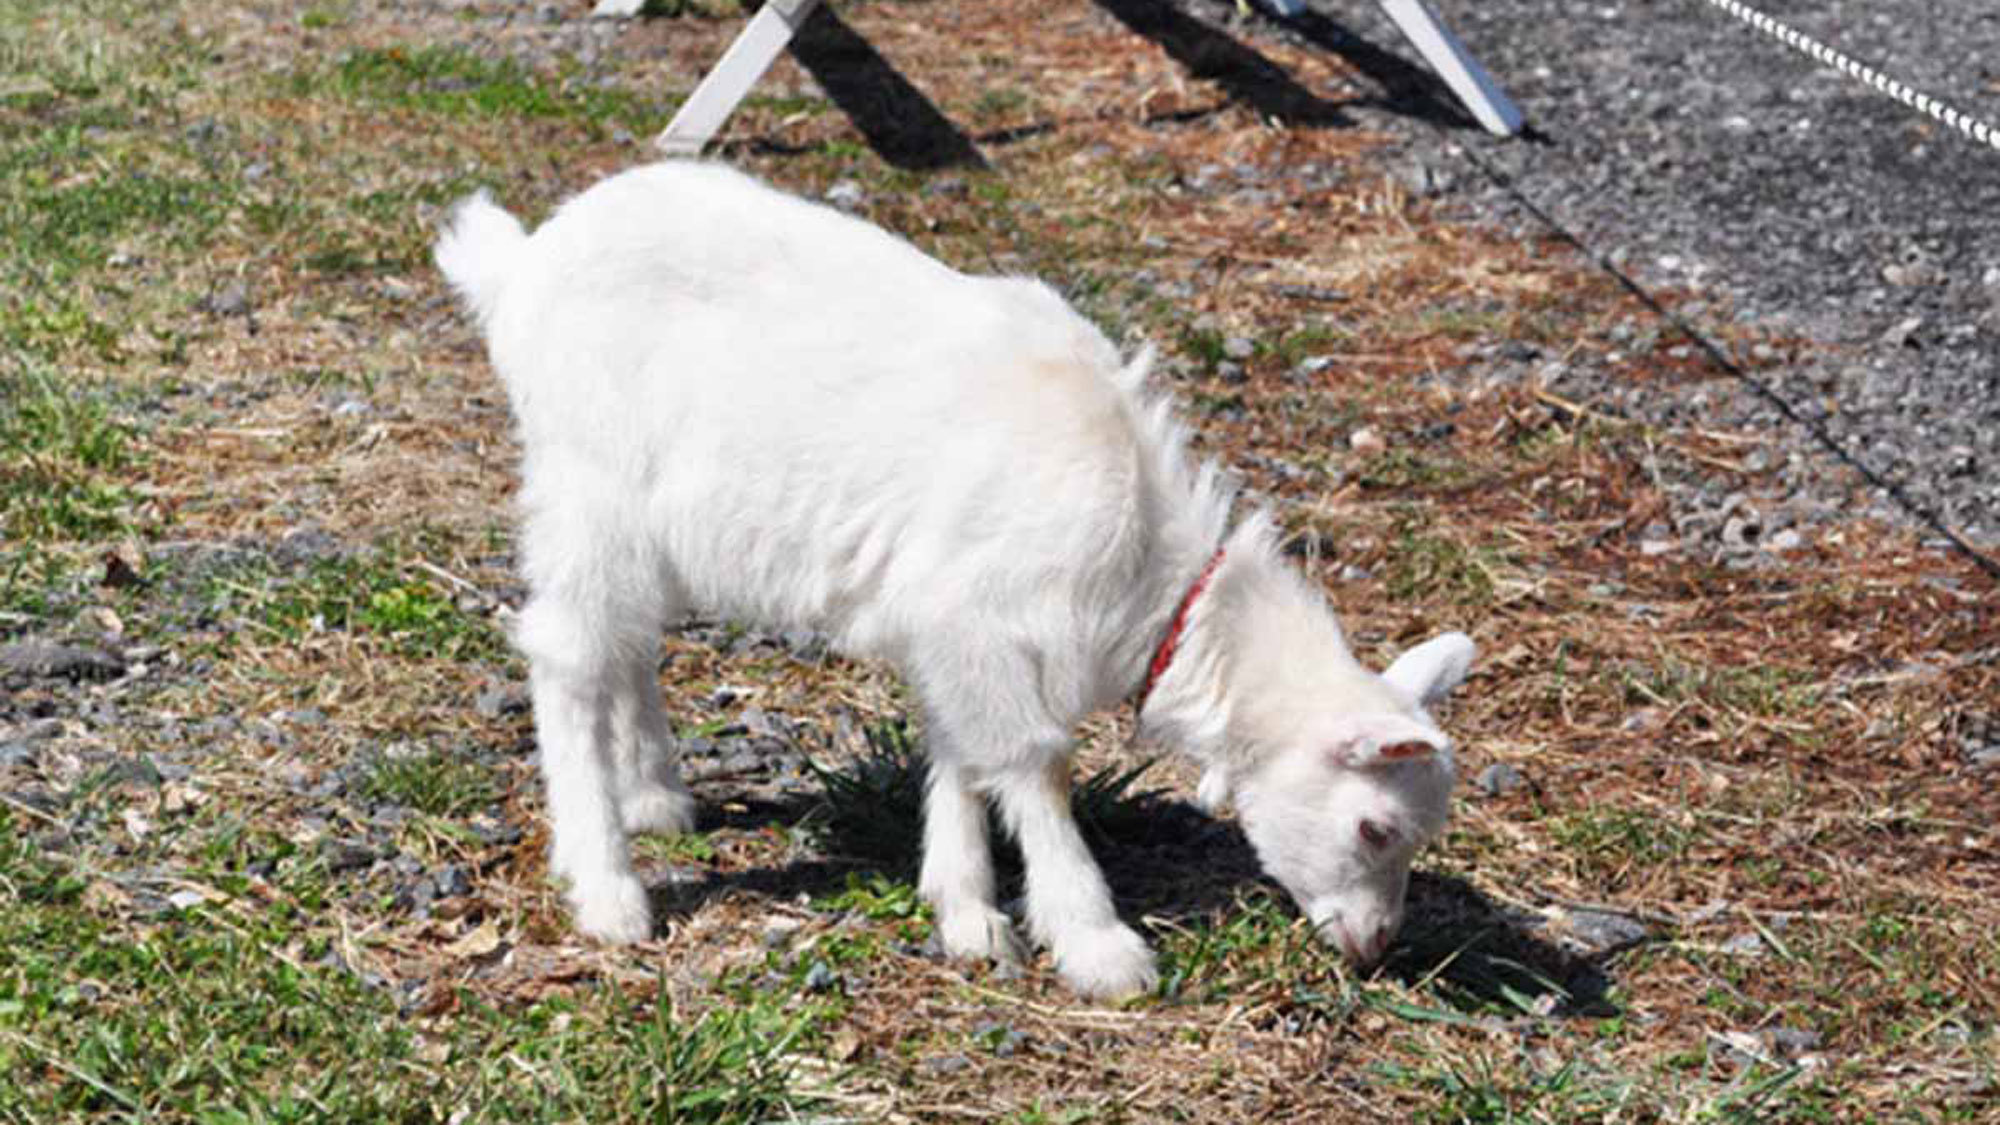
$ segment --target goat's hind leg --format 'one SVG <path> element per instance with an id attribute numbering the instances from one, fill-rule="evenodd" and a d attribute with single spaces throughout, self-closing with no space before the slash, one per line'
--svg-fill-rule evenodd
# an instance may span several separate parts
<path id="1" fill-rule="evenodd" d="M 623 672 L 615 633 L 607 626 L 606 616 L 556 591 L 539 591 L 521 613 L 516 641 L 529 659 L 534 715 L 551 822 L 550 872 L 563 882 L 579 929 L 590 936 L 621 943 L 643 940 L 651 934 L 651 915 L 645 887 L 632 868 L 620 807 L 618 754 L 615 735 L 622 696 L 630 696 L 629 673 Z"/>
<path id="2" fill-rule="evenodd" d="M 615 772 L 615 797 L 622 825 L 626 831 L 678 834 L 693 830 L 697 805 L 678 772 L 678 748 L 662 705 L 660 688 L 654 673 L 656 646 L 646 644 L 640 653 L 626 657 L 618 669 L 616 694 L 612 702 L 612 743 Z"/>

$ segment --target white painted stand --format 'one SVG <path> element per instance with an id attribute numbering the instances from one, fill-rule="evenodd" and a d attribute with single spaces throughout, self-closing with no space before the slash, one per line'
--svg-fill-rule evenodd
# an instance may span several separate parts
<path id="1" fill-rule="evenodd" d="M 668 155 L 697 155 L 819 4 L 820 0 L 767 0 L 655 141 L 655 146 Z"/>
<path id="2" fill-rule="evenodd" d="M 1521 113 L 1482 66 L 1422 0 L 1379 0 L 1382 8 L 1488 132 L 1507 137 L 1519 132 L 1524 121 Z"/>
<path id="3" fill-rule="evenodd" d="M 655 146 L 668 155 L 697 155 L 811 14 L 821 0 L 767 0 L 655 141 Z M 1422 0 L 1378 0 L 1385 11 L 1487 131 L 1504 136 L 1518 132 L 1524 122 L 1521 114 L 1496 83 Z M 1291 18 L 1304 10 L 1303 0 L 1263 0 L 1280 17 Z M 604 0 L 599 9 L 606 15 L 618 14 L 619 0 Z"/>

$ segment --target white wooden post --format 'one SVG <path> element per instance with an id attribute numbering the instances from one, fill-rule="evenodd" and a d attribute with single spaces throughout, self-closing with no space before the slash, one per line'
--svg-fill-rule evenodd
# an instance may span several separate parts
<path id="1" fill-rule="evenodd" d="M 655 141 L 656 148 L 669 155 L 697 155 L 816 8 L 821 0 L 767 0 L 684 104 Z"/>
<path id="2" fill-rule="evenodd" d="M 1487 131 L 1508 137 L 1520 131 L 1524 117 L 1493 79 L 1422 0 L 1379 0 L 1382 8 Z"/>

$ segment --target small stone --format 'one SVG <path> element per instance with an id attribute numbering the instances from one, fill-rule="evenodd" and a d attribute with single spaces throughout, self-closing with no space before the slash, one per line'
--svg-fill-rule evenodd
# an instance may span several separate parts
<path id="1" fill-rule="evenodd" d="M 760 945 L 767 951 L 775 951 L 786 947 L 804 924 L 801 920 L 784 916 L 773 916 L 765 921 L 760 936 Z"/>
<path id="2" fill-rule="evenodd" d="M 365 845 L 349 841 L 328 840 L 321 851 L 329 874 L 340 874 L 369 867 L 376 859 L 375 853 Z"/>
<path id="3" fill-rule="evenodd" d="M 1247 377 L 1244 369 L 1240 364 L 1233 361 L 1223 361 L 1217 365 L 1216 370 L 1217 376 L 1224 382 L 1230 384 L 1240 384 L 1246 381 Z"/>
<path id="4" fill-rule="evenodd" d="M 204 304 L 207 311 L 217 316 L 246 316 L 250 311 L 250 303 L 246 287 L 241 282 L 232 281 L 206 299 Z"/>
<path id="5" fill-rule="evenodd" d="M 852 180 L 841 180 L 832 185 L 824 194 L 825 201 L 843 210 L 852 211 L 859 209 L 865 201 L 865 192 L 859 184 Z"/>
<path id="6" fill-rule="evenodd" d="M 450 898 L 461 897 L 470 893 L 472 889 L 471 881 L 461 867 L 447 864 L 441 867 L 431 875 L 430 880 L 440 897 Z"/>
<path id="7" fill-rule="evenodd" d="M 1765 944 L 1761 936 L 1754 932 L 1745 932 L 1735 935 L 1721 944 L 1722 952 L 1738 956 L 1754 956 L 1764 952 Z"/>
<path id="8" fill-rule="evenodd" d="M 1745 550 L 1754 546 L 1761 533 L 1761 526 L 1755 519 L 1738 516 L 1733 516 L 1724 522 L 1721 534 L 1721 538 L 1725 546 L 1734 550 Z"/>
<path id="9" fill-rule="evenodd" d="M 1479 790 L 1489 796 L 1503 796 L 1527 785 L 1527 778 L 1513 765 L 1503 762 L 1496 762 L 1489 765 L 1476 776 L 1475 785 Z"/>
<path id="10" fill-rule="evenodd" d="M 1673 551 L 1677 545 L 1673 539 L 1648 539 L 1642 541 L 1639 546 L 1641 556 L 1649 558 L 1655 558 Z"/>
<path id="11" fill-rule="evenodd" d="M 1774 1052 L 1783 1056 L 1795 1056 L 1817 1049 L 1822 1043 L 1822 1036 L 1814 1030 L 1779 1027 L 1766 1030 L 1765 1037 Z"/>
<path id="12" fill-rule="evenodd" d="M 927 1058 L 922 1064 L 924 1069 L 933 1075 L 947 1075 L 960 1073 L 972 1068 L 972 1061 L 962 1053 Z"/>
<path id="13" fill-rule="evenodd" d="M 485 718 L 494 719 L 509 715 L 526 713 L 531 707 L 526 691 L 519 685 L 508 683 L 491 683 L 475 697 L 474 705 L 476 713 Z"/>
<path id="14" fill-rule="evenodd" d="M 1321 355 L 1309 357 L 1301 361 L 1294 369 L 1294 374 L 1302 378 L 1316 375 L 1334 365 L 1335 361 L 1334 357 Z"/>
<path id="15" fill-rule="evenodd" d="M 815 960 L 803 979 L 803 986 L 808 992 L 821 993 L 838 988 L 841 978 L 823 961 Z"/>
<path id="16" fill-rule="evenodd" d="M 1924 317 L 1914 316 L 1900 321 L 1882 335 L 1881 342 L 1895 348 L 1916 346 L 1918 342 L 1915 337 L 1925 324 Z"/>
<path id="17" fill-rule="evenodd" d="M 1763 545 L 1764 550 L 1775 553 L 1783 553 L 1800 549 L 1804 544 L 1804 537 L 1797 529 L 1787 528 L 1771 536 Z"/>
<path id="18" fill-rule="evenodd" d="M 1223 345 L 1223 354 L 1230 359 L 1243 360 L 1251 358 L 1255 352 L 1255 343 L 1247 337 L 1233 336 L 1226 339 Z"/>
<path id="19" fill-rule="evenodd" d="M 1365 456 L 1371 456 L 1384 452 L 1388 445 L 1381 436 L 1371 428 L 1364 427 L 1353 432 L 1349 438 L 1349 445 L 1352 450 Z"/>
<path id="20" fill-rule="evenodd" d="M 125 662 L 117 655 L 95 647 L 65 644 L 39 639 L 31 639 L 0 647 L 0 671 L 13 672 L 36 678 L 76 680 L 113 680 L 125 671 Z"/>
<path id="21" fill-rule="evenodd" d="M 1617 912 L 1588 909 L 1578 909 L 1568 912 L 1568 927 L 1571 934 L 1580 942 L 1598 951 L 1611 951 L 1638 944 L 1651 937 L 1651 929 L 1642 921 Z"/>
<path id="22" fill-rule="evenodd" d="M 201 905 L 206 902 L 206 896 L 199 892 L 191 890 L 179 890 L 167 896 L 167 901 L 175 910 L 185 910 Z"/>

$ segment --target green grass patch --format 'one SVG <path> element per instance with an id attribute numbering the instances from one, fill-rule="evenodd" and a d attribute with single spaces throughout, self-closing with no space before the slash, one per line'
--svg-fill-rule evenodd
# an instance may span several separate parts
<path id="1" fill-rule="evenodd" d="M 1391 596 L 1398 601 L 1426 602 L 1440 600 L 1461 606 L 1489 605 L 1497 596 L 1496 572 L 1504 562 L 1492 551 L 1466 545 L 1456 539 L 1430 531 L 1427 520 L 1417 513 L 1404 513 L 1395 524 L 1396 545 L 1388 551 L 1383 564 L 1383 578 Z"/>
<path id="2" fill-rule="evenodd" d="M 372 763 L 359 789 L 366 799 L 395 803 L 433 816 L 457 817 L 494 803 L 501 793 L 489 767 L 460 754 L 433 748 L 398 754 L 382 753 Z"/>
<path id="3" fill-rule="evenodd" d="M 488 618 L 463 609 L 429 577 L 405 567 L 392 549 L 316 559 L 288 571 L 263 558 L 250 559 L 208 580 L 211 612 L 220 617 L 237 616 L 287 641 L 296 642 L 320 633 L 343 632 L 370 636 L 399 656 L 463 661 L 503 659 L 508 652 L 503 635 Z"/>
<path id="4" fill-rule="evenodd" d="M 16 376 L 0 376 L 0 530 L 15 541 L 86 541 L 116 534 L 127 527 L 131 495 L 117 478 L 133 461 L 131 428 L 113 418 L 102 397 L 63 384 L 47 369 L 31 368 Z"/>
<path id="5" fill-rule="evenodd" d="M 323 1121 L 553 1123 L 584 1119 L 752 1122 L 786 1118 L 810 1104 L 793 1089 L 788 1057 L 815 1025 L 819 1010 L 760 997 L 689 1017 L 656 998 L 595 989 L 503 1010 L 462 995 L 455 1019 L 441 1026 L 405 1015 L 389 982 L 347 969 L 333 943 L 293 930 L 286 910 L 213 905 L 173 911 L 147 922 L 105 920 L 88 905 L 93 879 L 43 852 L 7 811 L 0 814 L 0 940 L 9 955 L 0 965 L 0 1119 L 215 1123 Z"/>
<path id="6" fill-rule="evenodd" d="M 425 45 L 358 49 L 343 56 L 328 73 L 301 73 L 294 78 L 294 94 L 312 97 L 323 84 L 350 98 L 461 119 L 540 119 L 580 122 L 599 132 L 615 122 L 640 135 L 663 128 L 678 99 L 645 100 L 628 92 L 597 85 L 581 74 L 551 78 L 534 72 L 510 59 L 489 59 L 458 47 Z"/>

